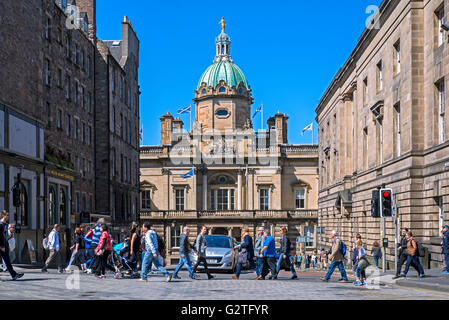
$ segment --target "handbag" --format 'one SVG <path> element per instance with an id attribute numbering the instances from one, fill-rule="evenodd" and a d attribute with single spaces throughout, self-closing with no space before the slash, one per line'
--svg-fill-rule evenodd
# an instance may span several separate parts
<path id="1" fill-rule="evenodd" d="M 360 270 L 362 270 L 366 269 L 369 265 L 369 264 L 368 260 L 364 257 L 362 257 L 359 261 L 357 265 Z"/>
<path id="2" fill-rule="evenodd" d="M 248 259 L 248 254 L 246 249 L 243 249 L 239 252 L 238 263 L 246 263 Z"/>

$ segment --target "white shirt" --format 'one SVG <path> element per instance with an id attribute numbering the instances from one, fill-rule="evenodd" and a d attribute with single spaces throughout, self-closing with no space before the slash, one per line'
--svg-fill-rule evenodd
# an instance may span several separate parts
<path id="1" fill-rule="evenodd" d="M 8 241 L 10 252 L 13 252 L 15 249 L 15 238 L 13 237 L 11 237 Z M 8 237 L 11 236 L 11 233 L 8 229 Z"/>

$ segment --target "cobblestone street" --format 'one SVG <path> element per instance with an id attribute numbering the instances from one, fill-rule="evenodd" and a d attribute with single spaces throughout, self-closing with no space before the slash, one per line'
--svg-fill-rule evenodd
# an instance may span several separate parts
<path id="1" fill-rule="evenodd" d="M 106 279 L 98 279 L 92 275 L 79 274 L 79 289 L 76 289 L 76 282 L 66 280 L 77 279 L 69 274 L 58 274 L 54 269 L 47 274 L 43 274 L 37 269 L 23 269 L 25 276 L 17 281 L 11 281 L 8 273 L 0 273 L 1 290 L 0 291 L 0 300 L 25 299 L 62 299 L 66 300 L 89 299 L 119 299 L 128 300 L 145 299 L 168 300 L 311 300 L 322 299 L 363 300 L 367 299 L 382 300 L 445 300 L 449 299 L 449 293 L 437 292 L 421 289 L 406 288 L 388 285 L 383 285 L 378 289 L 371 289 L 356 287 L 351 283 L 344 284 L 336 283 L 340 275 L 336 272 L 330 282 L 324 283 L 318 278 L 324 273 L 318 272 L 299 272 L 299 280 L 290 280 L 291 273 L 281 272 L 279 281 L 254 281 L 255 274 L 251 273 L 242 274 L 240 280 L 232 280 L 229 274 L 214 274 L 216 279 L 208 281 L 205 274 L 201 273 L 198 281 L 190 281 L 187 272 L 180 272 L 181 279 L 167 283 L 162 275 L 150 275 L 148 283 L 141 283 L 134 279 L 114 279 L 112 274 L 108 274 Z"/>

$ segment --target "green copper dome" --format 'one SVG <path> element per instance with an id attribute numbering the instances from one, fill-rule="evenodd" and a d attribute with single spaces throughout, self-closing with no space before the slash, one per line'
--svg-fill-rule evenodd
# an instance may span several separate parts
<path id="1" fill-rule="evenodd" d="M 237 86 L 241 81 L 248 90 L 249 88 L 246 77 L 239 67 L 233 63 L 229 61 L 217 61 L 208 67 L 201 77 L 198 84 L 197 88 L 198 90 L 204 81 L 207 85 L 215 88 L 218 83 L 223 79 L 229 87 Z"/>

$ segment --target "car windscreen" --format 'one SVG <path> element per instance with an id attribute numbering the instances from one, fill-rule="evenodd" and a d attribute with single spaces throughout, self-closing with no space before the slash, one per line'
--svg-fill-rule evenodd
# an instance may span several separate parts
<path id="1" fill-rule="evenodd" d="M 231 242 L 229 238 L 225 237 L 220 237 L 206 236 L 207 246 L 208 247 L 228 248 L 231 248 Z"/>

